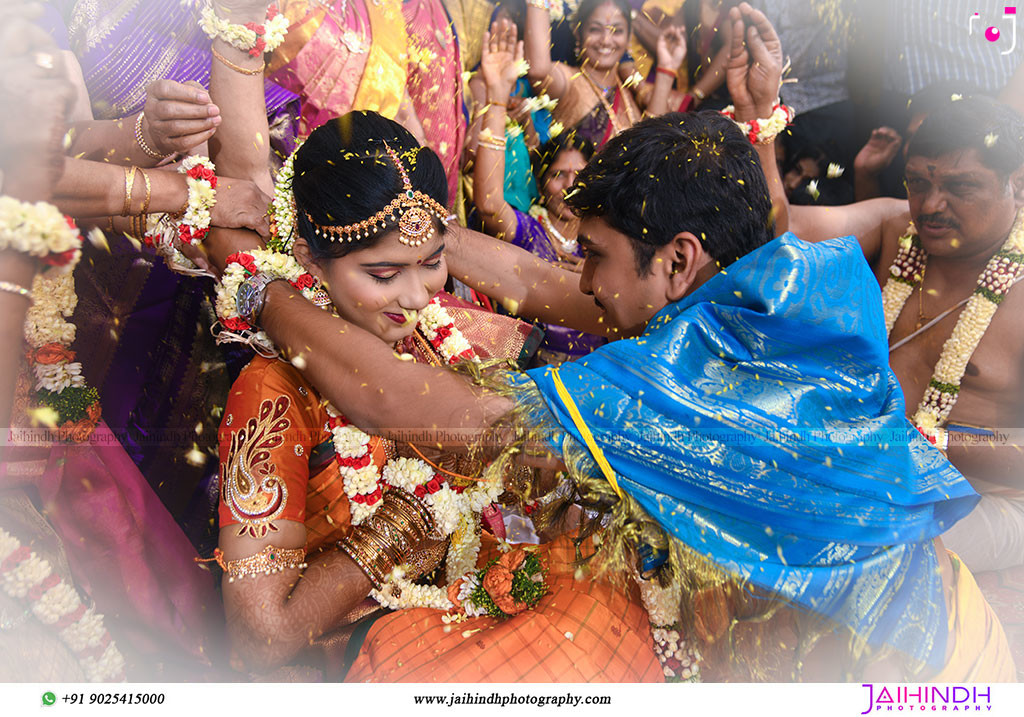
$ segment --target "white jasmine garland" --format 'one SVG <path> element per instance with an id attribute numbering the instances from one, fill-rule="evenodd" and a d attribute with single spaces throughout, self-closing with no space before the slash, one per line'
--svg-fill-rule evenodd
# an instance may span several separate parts
<path id="1" fill-rule="evenodd" d="M 36 617 L 45 624 L 51 624 L 55 622 L 62 616 L 71 612 L 76 609 L 79 601 L 78 595 L 72 588 L 62 581 L 42 595 L 31 608 Z"/>
<path id="2" fill-rule="evenodd" d="M 948 439 L 944 425 L 957 401 L 960 385 L 970 360 L 987 330 L 1000 304 L 1016 281 L 1024 272 L 1024 210 L 1021 210 L 1002 248 L 990 259 L 977 281 L 977 287 L 967 302 L 950 336 L 944 344 L 931 380 L 913 417 L 912 421 L 930 441 L 944 449 Z M 906 235 L 900 238 L 900 249 L 890 271 L 890 277 L 883 289 L 883 303 L 887 332 L 891 331 L 907 300 L 923 278 L 928 256 L 914 239 L 916 231 L 912 223 Z"/>
<path id="3" fill-rule="evenodd" d="M 294 168 L 295 157 L 302 144 L 300 141 L 280 169 L 275 179 L 274 195 L 271 205 L 271 237 L 267 245 L 273 249 L 290 254 L 296 237 L 296 209 L 293 190 Z"/>
<path id="4" fill-rule="evenodd" d="M 103 617 L 91 609 L 86 609 L 76 621 L 58 632 L 58 636 L 76 655 L 88 680 L 92 682 L 124 681 L 125 661 L 103 625 Z M 4 571 L 0 583 L 6 593 L 13 598 L 25 600 L 32 589 L 48 578 L 52 572 L 49 563 L 30 551 L 26 557 Z M 63 580 L 59 580 L 54 586 L 44 592 L 39 599 L 30 601 L 29 609 L 42 624 L 53 625 L 66 616 L 74 614 L 83 607 L 77 592 Z M 6 561 L 22 546 L 13 535 L 0 528 L 0 562 Z M 82 655 L 83 651 L 101 646 L 105 641 L 107 645 L 100 658 Z"/>
<path id="5" fill-rule="evenodd" d="M 216 288 L 215 308 L 223 329 L 216 335 L 217 342 L 236 342 L 247 343 L 260 352 L 276 356 L 278 352 L 267 334 L 261 330 L 255 330 L 242 320 L 237 310 L 237 289 L 250 273 L 241 262 L 249 259 L 256 272 L 286 280 L 294 286 L 307 272 L 293 256 L 265 249 L 255 249 L 230 256 L 231 261 L 225 269 Z M 311 276 L 309 285 L 299 290 L 305 298 L 312 299 L 314 293 Z"/>
<path id="6" fill-rule="evenodd" d="M 247 52 L 252 56 L 261 55 L 265 52 L 273 52 L 283 41 L 290 26 L 287 17 L 277 12 L 276 7 L 272 6 L 268 9 L 267 17 L 262 26 L 263 32 L 257 32 L 255 23 L 239 24 L 233 23 L 217 15 L 210 3 L 201 10 L 199 26 L 211 40 L 220 39 L 238 49 Z"/>
<path id="7" fill-rule="evenodd" d="M 73 268 L 80 254 L 81 240 L 79 232 L 55 206 L 44 202 L 30 203 L 21 201 L 7 195 L 0 195 L 0 250 L 11 250 L 44 259 L 52 255 L 61 255 L 71 251 L 75 252 L 63 266 Z"/>
<path id="8" fill-rule="evenodd" d="M 3 576 L 4 591 L 13 597 L 22 598 L 26 597 L 31 588 L 48 577 L 51 571 L 49 564 L 32 553 L 31 557 L 21 562 Z"/>

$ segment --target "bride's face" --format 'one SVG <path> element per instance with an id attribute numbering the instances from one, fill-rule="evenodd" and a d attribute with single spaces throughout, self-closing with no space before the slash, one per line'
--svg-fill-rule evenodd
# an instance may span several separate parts
<path id="1" fill-rule="evenodd" d="M 394 343 L 411 335 L 415 328 L 419 313 L 443 287 L 447 278 L 447 268 L 444 256 L 444 238 L 439 234 L 418 247 L 411 247 L 399 241 L 399 232 L 394 230 L 387 233 L 372 247 L 352 252 L 341 258 L 321 260 L 316 267 L 308 267 L 326 285 L 334 305 L 342 318 L 374 334 L 387 343 Z"/>

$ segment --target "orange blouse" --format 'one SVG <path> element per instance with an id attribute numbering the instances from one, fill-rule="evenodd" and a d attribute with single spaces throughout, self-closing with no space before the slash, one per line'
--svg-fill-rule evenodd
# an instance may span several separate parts
<path id="1" fill-rule="evenodd" d="M 261 538 L 277 530 L 276 521 L 289 520 L 303 522 L 307 529 L 306 552 L 310 553 L 347 535 L 351 528 L 349 507 L 338 465 L 334 458 L 334 447 L 323 402 L 312 386 L 291 364 L 257 356 L 245 367 L 231 388 L 219 434 L 221 468 L 219 516 L 220 526 L 240 525 L 238 534 Z M 373 436 L 370 443 L 376 465 L 383 465 L 386 460 L 382 439 Z"/>

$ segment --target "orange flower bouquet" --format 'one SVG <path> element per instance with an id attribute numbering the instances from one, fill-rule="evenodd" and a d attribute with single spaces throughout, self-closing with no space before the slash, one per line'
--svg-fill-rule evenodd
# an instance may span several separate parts
<path id="1" fill-rule="evenodd" d="M 457 601 L 468 616 L 488 615 L 497 618 L 511 617 L 535 606 L 548 589 L 544 581 L 544 572 L 539 558 L 535 553 L 516 548 L 488 562 L 485 566 L 458 585 Z"/>

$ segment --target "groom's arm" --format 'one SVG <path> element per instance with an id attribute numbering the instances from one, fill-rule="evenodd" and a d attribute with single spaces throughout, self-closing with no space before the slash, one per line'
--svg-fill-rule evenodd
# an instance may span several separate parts
<path id="1" fill-rule="evenodd" d="M 372 334 L 312 305 L 284 281 L 275 281 L 268 286 L 260 323 L 276 344 L 331 403 L 356 425 L 370 433 L 396 439 L 455 448 L 473 444 L 513 406 L 510 400 L 471 385 L 465 378 L 445 369 L 398 359 L 390 346 Z"/>
<path id="2" fill-rule="evenodd" d="M 579 291 L 579 275 L 545 261 L 518 247 L 465 228 L 453 227 L 446 235 L 446 257 L 450 275 L 497 301 L 505 308 L 516 315 L 600 335 L 615 336 L 616 330 L 605 321 L 593 298 Z"/>

